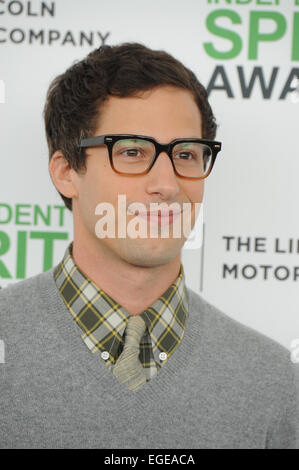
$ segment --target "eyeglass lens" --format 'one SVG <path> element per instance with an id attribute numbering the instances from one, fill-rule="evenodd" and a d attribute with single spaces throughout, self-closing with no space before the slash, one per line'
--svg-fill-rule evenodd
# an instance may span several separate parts
<path id="1" fill-rule="evenodd" d="M 118 172 L 135 174 L 142 173 L 148 169 L 155 155 L 155 146 L 152 142 L 141 139 L 127 139 L 118 140 L 113 146 L 112 157 L 114 167 Z M 172 157 L 176 170 L 181 176 L 196 177 L 201 177 L 206 175 L 209 171 L 212 160 L 212 152 L 210 147 L 205 144 L 196 142 L 180 142 L 175 145 L 172 150 Z"/>

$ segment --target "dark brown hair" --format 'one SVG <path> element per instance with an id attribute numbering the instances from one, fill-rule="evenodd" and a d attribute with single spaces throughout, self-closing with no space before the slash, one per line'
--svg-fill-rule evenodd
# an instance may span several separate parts
<path id="1" fill-rule="evenodd" d="M 56 77 L 49 86 L 43 113 L 50 160 L 56 150 L 61 150 L 70 166 L 77 171 L 86 169 L 84 152 L 80 151 L 79 144 L 81 139 L 93 136 L 98 124 L 100 106 L 109 96 L 126 97 L 164 85 L 171 85 L 191 91 L 199 108 L 202 118 L 202 137 L 211 140 L 215 138 L 217 125 L 211 108 L 209 104 L 206 90 L 198 80 L 193 72 L 171 55 L 162 50 L 153 50 L 139 43 L 125 43 L 113 46 L 104 45 L 93 51 L 83 60 L 76 62 L 62 74 Z M 59 193 L 68 209 L 72 211 L 72 200 Z"/>

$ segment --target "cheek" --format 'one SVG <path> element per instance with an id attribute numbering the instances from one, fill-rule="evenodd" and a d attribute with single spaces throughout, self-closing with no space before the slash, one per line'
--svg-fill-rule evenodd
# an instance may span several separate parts
<path id="1" fill-rule="evenodd" d="M 89 212 L 93 220 L 98 215 L 94 215 L 96 206 L 101 203 L 107 203 L 113 205 L 115 210 L 117 210 L 118 204 L 118 195 L 125 194 L 127 201 L 129 200 L 128 185 L 124 182 L 116 175 L 107 174 L 106 175 L 104 171 L 101 175 L 93 175 L 88 182 L 86 186 L 86 190 L 85 205 L 89 203 Z"/>
<path id="2" fill-rule="evenodd" d="M 107 192 L 109 195 L 109 180 L 111 175 L 108 175 L 107 173 L 106 165 L 95 165 L 92 167 L 90 167 L 86 180 L 84 183 L 85 190 L 89 197 L 91 202 L 95 204 L 95 205 L 103 201 L 107 196 Z"/>
<path id="3" fill-rule="evenodd" d="M 190 181 L 188 186 L 188 184 L 187 183 L 184 187 L 184 191 L 190 201 L 195 203 L 196 202 L 202 202 L 203 198 L 204 190 L 204 181 L 193 181 L 195 182 Z"/>

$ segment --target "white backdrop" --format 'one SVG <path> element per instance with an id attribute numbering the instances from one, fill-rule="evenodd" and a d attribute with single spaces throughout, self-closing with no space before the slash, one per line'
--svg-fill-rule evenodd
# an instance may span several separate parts
<path id="1" fill-rule="evenodd" d="M 299 0 L 278 1 L 222 0 L 155 0 L 151 2 L 144 0 L 57 0 L 53 2 L 4 1 L 0 3 L 0 117 L 1 121 L 0 226 L 0 283 L 2 287 L 40 272 L 59 262 L 72 236 L 72 215 L 65 209 L 48 175 L 48 158 L 42 116 L 46 92 L 51 80 L 73 63 L 104 42 L 111 45 L 129 41 L 140 42 L 154 49 L 163 49 L 172 54 L 195 72 L 200 80 L 210 91 L 210 102 L 219 124 L 217 139 L 224 143 L 212 173 L 205 183 L 204 210 L 204 242 L 201 248 L 183 250 L 183 259 L 188 285 L 230 316 L 258 330 L 290 348 L 292 340 L 299 338 L 299 230 L 298 209 L 299 193 L 298 176 L 299 172 L 298 135 L 299 88 L 296 78 L 299 73 Z M 82 34 L 89 38 L 90 45 L 86 40 L 80 45 Z M 43 220 L 38 214 L 38 209 L 45 213 Z M 279 99 L 286 84 L 285 97 Z"/>

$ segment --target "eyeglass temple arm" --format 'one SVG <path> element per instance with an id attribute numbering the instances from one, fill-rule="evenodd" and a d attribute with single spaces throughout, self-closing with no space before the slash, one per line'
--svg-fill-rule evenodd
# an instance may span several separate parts
<path id="1" fill-rule="evenodd" d="M 92 137 L 80 140 L 80 147 L 89 147 L 95 145 L 101 145 L 105 143 L 104 141 L 105 137 L 106 136 L 95 136 L 97 137 Z"/>

